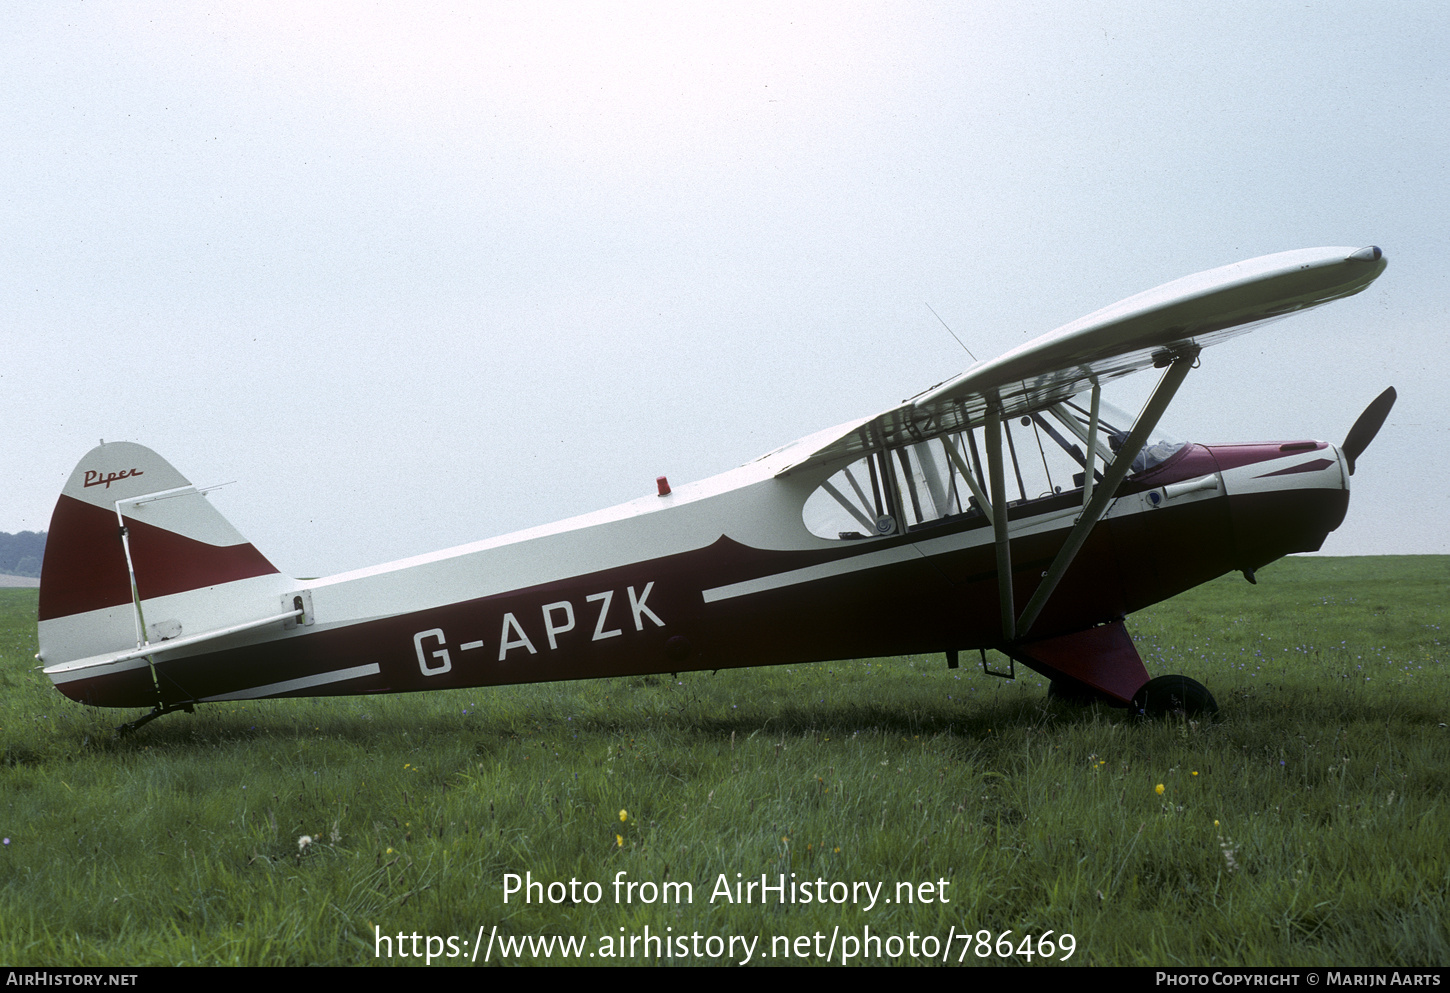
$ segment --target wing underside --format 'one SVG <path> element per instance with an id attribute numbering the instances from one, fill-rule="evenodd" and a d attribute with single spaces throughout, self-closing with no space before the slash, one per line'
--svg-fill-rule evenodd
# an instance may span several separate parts
<path id="1" fill-rule="evenodd" d="M 990 361 L 979 363 L 965 372 L 852 427 L 779 472 L 781 476 L 810 467 L 853 461 L 869 453 L 925 441 L 984 425 L 990 415 L 1007 418 L 1045 410 L 1095 386 L 1148 367 L 1166 367 L 1176 359 L 1291 314 L 1355 294 L 1366 288 L 1387 266 L 1380 249 L 1313 248 L 1262 257 L 1187 277 L 1136 295 L 1041 336 Z"/>

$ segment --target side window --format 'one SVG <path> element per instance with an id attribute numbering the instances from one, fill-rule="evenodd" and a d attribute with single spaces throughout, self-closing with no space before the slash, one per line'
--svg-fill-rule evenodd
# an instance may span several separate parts
<path id="1" fill-rule="evenodd" d="M 1006 487 L 1010 506 L 1050 498 L 1082 487 L 1085 469 L 1086 436 L 1079 438 L 1053 409 L 1015 417 L 1004 421 L 1006 432 Z M 1100 452 L 1107 448 L 1099 441 Z"/>
<path id="2" fill-rule="evenodd" d="M 803 515 L 807 527 L 819 537 L 855 540 L 894 534 L 980 511 L 973 489 L 981 490 L 978 480 L 966 478 L 976 460 L 970 449 L 971 440 L 964 431 L 872 453 L 841 469 L 818 487 L 805 504 Z"/>
<path id="3" fill-rule="evenodd" d="M 819 486 L 804 505 L 803 520 L 811 532 L 819 537 L 844 540 L 861 540 L 917 530 L 972 515 L 986 516 L 981 508 L 989 503 L 985 427 L 979 426 L 873 452 L 840 470 Z M 1013 520 L 1031 515 L 1033 505 L 1082 488 L 1089 464 L 1097 479 L 1127 434 L 1103 417 L 1095 441 L 1096 459 L 1086 457 L 1089 437 L 1087 411 L 1070 401 L 1028 413 L 1002 418 L 1005 495 Z"/>

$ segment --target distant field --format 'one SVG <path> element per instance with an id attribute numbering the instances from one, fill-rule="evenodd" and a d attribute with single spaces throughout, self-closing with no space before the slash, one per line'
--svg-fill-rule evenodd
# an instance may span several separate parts
<path id="1" fill-rule="evenodd" d="M 431 949 L 443 964 L 482 960 L 516 962 L 770 962 L 963 960 L 967 963 L 1441 965 L 1450 961 L 1450 668 L 1446 648 L 1450 557 L 1293 558 L 1260 571 L 1258 587 L 1229 576 L 1129 619 L 1151 673 L 1183 672 L 1210 686 L 1224 710 L 1219 722 L 1139 724 L 1120 711 L 1049 704 L 1035 674 L 1010 683 L 932 656 L 392 697 L 215 705 L 166 717 L 119 741 L 110 728 L 140 712 L 88 710 L 59 696 L 33 667 L 35 590 L 0 590 L 0 960 L 8 964 L 328 964 L 411 963 Z M 792 875 L 827 902 L 778 902 L 758 887 Z M 569 886 L 503 901 L 506 873 Z M 728 901 L 717 887 L 754 881 L 751 902 Z M 514 943 L 579 937 L 577 946 Z"/>

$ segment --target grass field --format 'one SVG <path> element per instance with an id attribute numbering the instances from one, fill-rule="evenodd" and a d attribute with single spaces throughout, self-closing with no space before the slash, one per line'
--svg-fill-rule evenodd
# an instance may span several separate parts
<path id="1" fill-rule="evenodd" d="M 1224 710 L 1218 722 L 1141 724 L 1114 710 L 1046 703 L 1044 682 L 1030 672 L 1010 683 L 932 656 L 392 697 L 226 703 L 166 717 L 121 740 L 110 729 L 139 712 L 89 710 L 63 698 L 33 669 L 35 590 L 0 590 L 0 955 L 5 964 L 413 964 L 432 950 L 434 966 L 477 961 L 583 962 L 838 962 L 853 949 L 861 961 L 1062 962 L 1072 965 L 1422 965 L 1450 963 L 1450 669 L 1445 648 L 1450 557 L 1290 558 L 1260 572 L 1258 587 L 1229 576 L 1129 619 L 1150 673 L 1182 672 L 1209 685 Z M 812 903 L 724 899 L 719 885 L 790 879 L 812 885 Z M 508 873 L 578 886 L 536 890 L 503 895 Z M 518 944 L 557 936 L 583 939 L 577 947 Z"/>

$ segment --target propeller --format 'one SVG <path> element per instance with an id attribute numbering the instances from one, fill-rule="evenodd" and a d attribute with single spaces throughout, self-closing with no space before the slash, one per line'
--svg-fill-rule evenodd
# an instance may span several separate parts
<path id="1" fill-rule="evenodd" d="M 1341 447 L 1347 461 L 1349 473 L 1354 475 L 1357 459 L 1373 440 L 1385 421 L 1397 398 L 1395 388 L 1389 387 L 1369 404 L 1350 429 Z"/>

